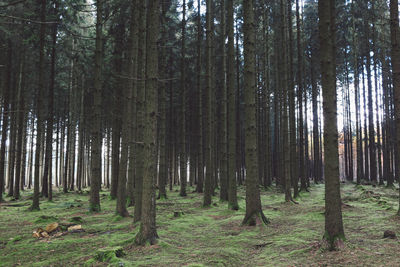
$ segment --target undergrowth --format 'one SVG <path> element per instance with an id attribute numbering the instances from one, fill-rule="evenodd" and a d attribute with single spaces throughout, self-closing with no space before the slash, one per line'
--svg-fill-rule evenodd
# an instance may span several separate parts
<path id="1" fill-rule="evenodd" d="M 98 266 L 241 266 L 338 265 L 356 266 L 371 265 L 399 266 L 400 243 L 398 239 L 383 239 L 383 232 L 388 229 L 400 235 L 400 219 L 395 216 L 398 203 L 397 192 L 392 188 L 347 184 L 342 185 L 343 213 L 346 240 L 344 248 L 337 252 L 329 252 L 322 250 L 320 244 L 324 230 L 324 185 L 313 185 L 308 192 L 301 192 L 297 200 L 299 205 L 284 203 L 284 195 L 273 188 L 261 190 L 264 215 L 272 222 L 268 226 L 241 226 L 245 211 L 245 190 L 242 186 L 238 188 L 239 211 L 229 210 L 227 204 L 214 197 L 214 205 L 206 209 L 202 208 L 202 194 L 190 193 L 185 198 L 179 197 L 177 188 L 167 192 L 168 199 L 157 200 L 157 230 L 160 237 L 157 245 L 142 247 L 134 246 L 134 237 L 139 228 L 139 224 L 134 225 L 132 217 L 123 218 L 115 215 L 115 200 L 111 200 L 107 191 L 101 192 L 101 212 L 89 213 L 88 193 L 68 193 L 54 192 L 53 203 L 41 199 L 41 210 L 37 212 L 28 212 L 32 191 L 23 191 L 21 200 L 15 202 L 5 196 L 6 202 L 0 205 L 0 266 L 73 266 L 77 265 Z M 33 231 L 52 222 L 71 222 L 81 224 L 84 232 L 72 233 L 59 237 L 39 240 L 31 236 Z M 133 207 L 128 207 L 129 214 L 133 214 Z M 186 192 L 193 192 L 194 188 L 189 187 Z M 179 216 L 175 217 L 173 212 L 179 212 Z"/>

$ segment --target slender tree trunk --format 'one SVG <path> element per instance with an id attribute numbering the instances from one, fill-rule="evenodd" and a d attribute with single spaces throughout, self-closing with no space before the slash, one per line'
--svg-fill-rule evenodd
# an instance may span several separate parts
<path id="1" fill-rule="evenodd" d="M 21 172 L 23 144 L 24 126 L 25 93 L 23 92 L 25 91 L 23 81 L 25 58 L 24 52 L 22 52 L 20 66 L 18 81 L 18 86 L 17 84 L 18 90 L 17 99 L 18 103 L 17 112 L 17 131 L 18 131 L 17 135 L 16 146 L 16 161 L 15 176 L 15 180 L 13 196 L 15 199 L 19 199 L 20 197 Z"/>
<path id="2" fill-rule="evenodd" d="M 300 177 L 300 191 L 307 191 L 307 187 L 305 178 L 304 173 L 304 131 L 303 127 L 304 123 L 303 112 L 303 70 L 302 65 L 303 67 L 302 61 L 303 62 L 301 33 L 300 14 L 299 0 L 296 0 L 296 16 L 297 38 L 297 63 L 298 67 L 297 72 L 297 79 L 298 91 L 297 95 L 299 108 L 298 117 L 299 115 L 298 123 L 299 131 L 298 129 L 299 135 L 299 171 L 297 181 Z"/>
<path id="3" fill-rule="evenodd" d="M 136 160 L 135 140 L 136 136 L 136 118 L 137 111 L 136 107 L 137 95 L 137 75 L 138 71 L 137 67 L 138 57 L 138 27 L 139 11 L 137 8 L 138 4 L 138 0 L 131 0 L 131 6 L 130 37 L 128 75 L 128 77 L 134 78 L 129 82 L 129 86 L 132 86 L 131 112 L 132 112 L 131 120 L 129 124 L 129 137 L 130 135 L 129 144 L 129 153 L 128 184 L 128 205 L 133 206 L 135 202 L 134 194 L 135 184 Z"/>
<path id="4" fill-rule="evenodd" d="M 134 84 L 132 80 L 128 79 L 126 81 L 126 89 L 123 90 L 122 94 L 123 114 L 127 114 L 122 118 L 122 131 L 121 154 L 118 178 L 117 212 L 120 216 L 125 217 L 129 215 L 126 206 L 127 170 L 128 172 L 127 166 L 129 149 L 132 131 L 131 120 L 133 116 L 133 110 Z M 133 64 L 136 63 L 136 34 L 135 30 L 137 23 L 137 0 L 132 0 L 131 23 L 130 27 L 131 33 L 129 42 L 130 46 L 129 55 L 129 64 L 127 76 L 134 75 L 134 68 Z M 132 149 L 130 153 L 134 153 Z M 133 184 L 129 185 L 133 187 Z"/>
<path id="5" fill-rule="evenodd" d="M 206 75 L 206 81 L 204 102 L 205 108 L 204 120 L 205 124 L 205 137 L 204 144 L 205 148 L 204 153 L 206 171 L 205 174 L 205 188 L 204 195 L 203 206 L 207 207 L 211 205 L 213 188 L 212 179 L 213 172 L 212 165 L 211 145 L 212 143 L 212 116 L 211 98 L 212 84 L 212 67 L 211 69 L 212 45 L 211 21 L 212 15 L 212 0 L 206 0 Z"/>
<path id="6" fill-rule="evenodd" d="M 376 145 L 377 155 L 377 179 L 381 185 L 383 184 L 382 163 L 382 154 L 381 131 L 381 126 L 379 116 L 380 118 L 379 111 L 379 101 L 381 98 L 379 94 L 378 77 L 378 63 L 377 40 L 376 42 L 377 36 L 376 28 L 375 24 L 376 22 L 376 18 L 374 15 L 373 24 L 373 47 L 372 49 L 374 54 L 373 59 L 374 74 L 374 78 L 375 96 L 376 96 L 375 103 L 376 125 L 376 131 L 377 141 Z M 373 11 L 375 6 L 373 0 L 372 2 L 372 9 Z"/>
<path id="7" fill-rule="evenodd" d="M 13 46 L 12 45 L 11 40 L 8 40 L 7 51 L 7 70 L 5 79 L 3 99 L 4 99 L 3 105 L 2 124 L 2 129 L 0 153 L 0 202 L 4 201 L 3 200 L 3 195 L 5 184 L 5 164 L 7 135 L 9 120 L 9 101 L 11 89 L 11 81 L 12 59 L 12 50 Z"/>
<path id="8" fill-rule="evenodd" d="M 233 1 L 228 0 L 226 5 L 227 11 L 227 24 L 228 46 L 227 53 L 228 51 L 227 60 L 227 84 L 228 104 L 227 102 L 228 110 L 228 173 L 227 171 L 228 179 L 228 205 L 230 209 L 235 210 L 239 209 L 237 198 L 236 171 L 236 133 L 237 133 L 236 129 L 237 125 L 236 118 L 236 98 L 235 75 L 235 66 L 234 35 L 234 20 Z"/>
<path id="9" fill-rule="evenodd" d="M 369 143 L 370 175 L 370 179 L 374 185 L 377 181 L 377 164 L 376 160 L 375 135 L 374 119 L 373 106 L 372 86 L 371 71 L 371 63 L 370 48 L 369 27 L 370 23 L 365 23 L 368 25 L 365 25 L 367 39 L 366 42 L 367 46 L 366 59 L 367 81 L 368 87 L 368 121 Z"/>
<path id="10" fill-rule="evenodd" d="M 295 95 L 294 81 L 293 62 L 293 47 L 292 8 L 292 1 L 290 0 L 287 3 L 287 21 L 289 34 L 288 55 L 288 78 L 289 116 L 289 140 L 290 146 L 290 182 L 294 189 L 294 196 L 297 197 L 298 195 L 298 158 L 296 146 L 297 146 L 296 138 L 296 134 Z M 290 196 L 290 197 L 293 202 L 292 196 Z"/>
<path id="11" fill-rule="evenodd" d="M 369 142 L 368 136 L 367 117 L 368 119 L 367 112 L 367 103 L 366 98 L 367 91 L 365 85 L 365 80 L 364 67 L 362 64 L 362 70 L 363 98 L 364 119 L 364 160 L 365 172 L 364 179 L 370 181 L 369 152 L 368 154 L 369 148 L 368 144 Z"/>
<path id="12" fill-rule="evenodd" d="M 336 70 L 336 66 L 335 62 L 336 54 L 335 41 L 336 43 L 335 32 L 335 0 L 319 0 L 318 8 L 319 20 L 319 29 L 321 64 L 321 82 L 324 101 L 323 103 L 324 125 L 324 142 L 325 162 L 324 166 L 325 180 L 325 233 L 324 238 L 329 244 L 330 249 L 334 249 L 338 247 L 338 242 L 344 238 L 344 234 L 342 218 L 340 190 L 339 171 L 338 141 L 337 118 Z"/>
<path id="13" fill-rule="evenodd" d="M 392 60 L 393 90 L 395 98 L 394 100 L 395 118 L 397 137 L 400 137 L 400 58 L 399 31 L 398 0 L 390 0 L 390 18 L 391 40 L 391 52 Z M 396 156 L 396 164 L 395 169 L 399 168 L 400 164 L 400 158 Z M 400 150 L 400 138 L 397 138 L 397 150 Z M 400 216 L 400 190 L 399 193 L 399 209 L 397 214 Z M 398 151 L 396 155 L 400 155 Z M 396 178 L 400 181 L 400 177 Z"/>
<path id="14" fill-rule="evenodd" d="M 125 29 L 123 21 L 118 21 L 118 24 L 115 29 L 115 34 L 114 61 L 114 69 L 118 76 L 115 78 L 114 99 L 112 131 L 112 165 L 111 184 L 111 188 L 110 195 L 112 199 L 116 199 L 117 197 L 120 170 L 120 155 L 122 147 L 121 142 L 122 120 L 123 108 L 121 104 L 125 102 L 125 100 L 122 100 L 123 96 L 123 84 L 120 77 L 122 73 L 122 64 L 123 42 Z"/>
<path id="15" fill-rule="evenodd" d="M 101 110 L 102 98 L 101 100 L 102 83 L 101 79 L 102 75 L 102 48 L 103 8 L 103 0 L 97 0 L 96 5 L 97 9 L 96 24 L 95 61 L 94 78 L 93 101 L 91 139 L 92 139 L 91 146 L 91 178 L 90 202 L 89 211 L 96 212 L 100 211 L 100 198 L 99 193 L 101 186 L 101 154 L 102 148 L 101 119 Z"/>
<path id="16" fill-rule="evenodd" d="M 270 126 L 270 63 L 269 34 L 268 21 L 269 9 L 266 5 L 263 12 L 263 27 L 264 49 L 264 65 L 263 63 L 264 89 L 265 96 L 264 111 L 265 115 L 264 122 L 264 132 L 265 130 L 264 136 L 265 142 L 264 146 L 265 152 L 264 178 L 264 188 L 270 187 L 272 183 L 271 174 L 271 148 L 270 137 L 271 133 Z"/>
<path id="17" fill-rule="evenodd" d="M 70 156 L 70 148 L 71 144 L 70 140 L 71 132 L 70 122 L 70 118 L 68 118 L 68 124 L 66 125 L 67 129 L 67 136 L 65 154 L 65 162 L 63 168 L 64 172 L 63 173 L 63 193 L 67 193 L 68 191 L 68 171 Z"/>
<path id="18" fill-rule="evenodd" d="M 361 184 L 361 179 L 364 179 L 363 160 L 362 136 L 361 118 L 360 109 L 360 92 L 359 83 L 358 60 L 358 44 L 356 32 L 356 28 L 355 21 L 356 21 L 355 14 L 356 10 L 355 3 L 356 2 L 352 1 L 352 14 L 353 18 L 352 25 L 353 34 L 352 38 L 353 46 L 353 56 L 354 60 L 353 64 L 354 74 L 354 90 L 356 114 L 356 128 L 357 150 L 357 178 L 356 180 L 357 184 Z"/>
<path id="19" fill-rule="evenodd" d="M 43 187 L 44 191 L 48 191 L 48 198 L 50 202 L 52 199 L 52 177 L 51 164 L 53 152 L 53 128 L 54 106 L 54 88 L 55 78 L 56 56 L 56 52 L 57 30 L 57 25 L 55 22 L 52 28 L 52 38 L 51 59 L 50 82 L 47 99 L 47 122 L 46 143 L 45 160 L 44 167 L 43 180 L 48 182 L 46 189 Z M 57 3 L 53 12 L 57 15 Z"/>
<path id="20" fill-rule="evenodd" d="M 312 100 L 313 122 L 313 151 L 314 165 L 313 163 L 314 171 L 313 169 L 314 177 L 314 181 L 316 184 L 321 180 L 320 173 L 320 166 L 321 162 L 319 161 L 320 157 L 319 129 L 318 106 L 318 91 L 317 80 L 316 82 L 314 71 L 315 73 L 314 64 L 314 55 L 311 55 L 311 66 L 310 73 L 311 77 L 312 95 Z"/>
<path id="21" fill-rule="evenodd" d="M 23 125 L 24 123 L 23 136 L 23 141 L 21 165 L 21 179 L 20 190 L 23 191 L 26 184 L 26 178 L 27 168 L 26 164 L 27 158 L 27 145 L 28 125 L 28 109 L 25 108 L 24 113 L 24 120 Z"/>
<path id="22" fill-rule="evenodd" d="M 84 101 L 86 92 L 85 91 L 84 77 L 82 74 L 82 86 L 81 90 L 82 90 L 80 98 L 80 116 L 79 120 L 78 141 L 78 156 L 77 177 L 77 187 L 78 191 L 82 191 L 82 182 L 84 178 L 84 157 L 85 145 L 84 138 L 85 140 L 84 132 L 85 118 L 84 113 L 85 103 Z"/>
<path id="23" fill-rule="evenodd" d="M 32 129 L 31 130 L 31 139 L 29 161 L 28 181 L 28 189 L 31 189 L 32 184 L 33 172 L 33 155 L 34 139 L 35 129 L 34 116 L 32 113 L 32 118 L 31 125 Z"/>
<path id="24" fill-rule="evenodd" d="M 39 204 L 39 200 L 40 192 L 39 194 L 40 166 L 40 152 L 42 149 L 42 142 L 43 120 L 42 108 L 43 106 L 43 90 L 45 82 L 44 81 L 44 71 L 45 69 L 44 60 L 45 36 L 46 24 L 41 22 L 40 26 L 39 45 L 39 77 L 38 82 L 37 105 L 36 107 L 37 111 L 37 132 L 36 139 L 35 160 L 34 183 L 34 189 L 33 200 L 31 208 L 32 211 L 40 209 Z M 40 21 L 45 22 L 46 18 L 46 0 L 40 0 Z"/>
<path id="25" fill-rule="evenodd" d="M 199 0 L 197 2 L 198 6 L 197 15 L 197 67 L 196 65 L 197 79 L 196 89 L 197 95 L 197 122 L 198 120 L 197 127 L 197 141 L 198 143 L 196 148 L 197 152 L 197 169 L 198 173 L 197 175 L 198 179 L 196 187 L 196 192 L 201 193 L 203 192 L 204 180 L 203 150 L 203 105 L 202 100 L 203 96 L 203 92 L 201 84 L 202 61 L 201 52 L 201 45 L 203 37 L 202 36 L 201 11 L 201 1 Z"/>
<path id="26" fill-rule="evenodd" d="M 146 57 L 146 1 L 140 1 L 139 10 L 139 21 L 138 25 L 139 30 L 138 41 L 138 67 L 137 100 L 137 128 L 136 138 L 137 142 L 136 149 L 137 158 L 136 165 L 137 166 L 135 184 L 135 199 L 134 222 L 137 222 L 141 220 L 142 208 L 142 197 L 143 189 L 142 191 L 144 172 L 144 155 L 145 149 L 143 141 L 145 136 L 144 130 L 145 120 L 145 79 Z"/>
<path id="27" fill-rule="evenodd" d="M 246 1 L 243 3 L 244 19 L 243 31 L 244 35 L 244 80 L 245 112 L 245 144 L 246 148 L 245 152 L 246 172 L 246 214 L 242 223 L 242 224 L 255 225 L 260 222 L 268 223 L 268 220 L 265 216 L 262 211 L 259 188 L 258 185 L 258 165 L 257 158 L 256 135 L 255 97 L 256 87 L 256 77 L 255 54 L 255 26 L 253 1 Z"/>
<path id="28" fill-rule="evenodd" d="M 168 178 L 167 165 L 167 148 L 166 144 L 167 136 L 166 122 L 167 118 L 166 101 L 166 95 L 167 83 L 161 82 L 158 96 L 159 110 L 159 148 L 160 152 L 159 173 L 159 192 L 158 199 L 167 199 L 166 186 Z M 169 8 L 169 4 L 161 4 L 162 8 L 161 23 L 161 42 L 165 43 L 167 39 L 167 28 L 165 24 L 166 19 L 166 15 Z M 168 72 L 168 67 L 166 57 L 166 47 L 161 47 L 160 66 L 161 72 L 160 74 L 163 78 Z M 193 164 L 191 160 L 191 168 Z M 192 178 L 192 172 L 191 175 Z"/>
<path id="29" fill-rule="evenodd" d="M 181 97 L 180 126 L 180 176 L 181 180 L 180 187 L 180 196 L 184 197 L 188 194 L 186 193 L 187 177 L 187 168 L 186 145 L 186 115 L 185 117 L 186 109 L 186 67 L 185 63 L 186 51 L 185 43 L 186 39 L 185 40 L 186 30 L 186 0 L 183 0 L 182 9 L 183 7 L 182 20 L 182 29 L 181 52 L 181 85 L 180 83 L 181 88 L 180 97 Z"/>
<path id="30" fill-rule="evenodd" d="M 221 0 L 221 30 L 222 62 L 222 76 L 221 81 L 222 85 L 220 86 L 221 90 L 221 101 L 220 105 L 221 112 L 219 117 L 220 121 L 221 128 L 219 132 L 220 136 L 220 166 L 220 200 L 227 201 L 228 199 L 228 178 L 227 145 L 227 92 L 226 75 L 227 71 L 226 66 L 226 47 L 225 43 L 226 37 L 226 7 L 225 0 Z"/>
<path id="31" fill-rule="evenodd" d="M 145 161 L 143 181 L 142 210 L 140 229 L 134 241 L 141 246 L 147 243 L 153 245 L 158 237 L 156 229 L 155 184 L 157 168 L 155 155 L 156 149 L 156 140 L 157 132 L 156 128 L 157 120 L 157 101 L 158 79 L 158 54 L 157 45 L 159 29 L 159 0 L 149 1 L 147 16 L 146 65 L 146 119 L 144 140 L 145 146 L 144 155 Z"/>

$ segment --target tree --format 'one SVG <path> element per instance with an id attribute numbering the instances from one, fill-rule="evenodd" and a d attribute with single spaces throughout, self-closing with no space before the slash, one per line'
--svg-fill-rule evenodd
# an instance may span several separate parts
<path id="1" fill-rule="evenodd" d="M 97 0 L 96 5 L 97 9 L 96 24 L 95 60 L 94 79 L 93 99 L 93 103 L 91 133 L 91 176 L 90 205 L 89 210 L 95 212 L 100 211 L 100 198 L 99 193 L 101 185 L 101 156 L 102 146 L 101 119 L 101 101 L 102 81 L 101 77 L 102 71 L 102 39 L 103 17 L 103 0 Z"/>
<path id="2" fill-rule="evenodd" d="M 180 189 L 180 196 L 184 197 L 188 194 L 186 192 L 187 178 L 187 168 L 186 145 L 186 115 L 185 117 L 186 110 L 185 105 L 186 107 L 186 67 L 185 63 L 186 51 L 186 45 L 185 43 L 186 39 L 185 34 L 186 36 L 186 2 L 187 1 L 183 0 L 182 9 L 183 7 L 182 18 L 182 29 L 181 52 L 181 91 L 180 95 L 181 99 L 181 107 L 180 128 L 181 126 L 180 133 L 180 176 L 181 180 Z"/>
<path id="3" fill-rule="evenodd" d="M 206 71 L 205 75 L 206 81 L 204 103 L 204 108 L 205 112 L 203 116 L 205 124 L 204 153 L 206 171 L 205 174 L 205 185 L 203 206 L 207 207 L 211 205 L 212 199 L 213 186 L 212 181 L 212 158 L 211 151 L 212 133 L 211 129 L 212 125 L 211 120 L 212 120 L 211 115 L 211 105 L 212 71 L 211 67 L 212 47 L 211 19 L 212 17 L 212 0 L 207 0 L 206 3 Z"/>
<path id="4" fill-rule="evenodd" d="M 41 151 L 42 147 L 43 118 L 42 110 L 43 102 L 44 72 L 44 56 L 45 40 L 45 36 L 46 24 L 44 23 L 46 19 L 46 0 L 40 0 L 40 20 L 42 23 L 40 24 L 40 28 L 39 55 L 39 78 L 38 83 L 37 110 L 37 126 L 35 162 L 34 179 L 34 192 L 32 205 L 30 208 L 32 211 L 40 209 L 39 204 L 39 194 L 40 164 L 40 155 L 39 151 Z"/>
<path id="5" fill-rule="evenodd" d="M 3 101 L 2 124 L 2 129 L 0 155 L 0 202 L 4 201 L 3 200 L 3 195 L 5 183 L 5 162 L 6 152 L 7 132 L 9 121 L 9 102 L 11 82 L 12 54 L 12 44 L 10 38 L 7 43 L 7 51 L 6 55 L 7 65 L 7 70 L 5 79 L 4 90 Z"/>
<path id="6" fill-rule="evenodd" d="M 24 52 L 21 56 L 18 83 L 18 89 L 17 98 L 18 102 L 17 121 L 17 132 L 18 130 L 17 137 L 16 156 L 15 179 L 15 186 L 13 191 L 13 195 L 15 199 L 19 199 L 20 197 L 21 170 L 22 160 L 22 153 L 24 129 L 25 101 L 24 86 L 22 81 L 23 71 L 24 71 L 25 57 Z"/>
<path id="7" fill-rule="evenodd" d="M 228 201 L 228 189 L 227 150 L 227 96 L 226 73 L 226 47 L 225 43 L 226 37 L 226 15 L 225 0 L 221 0 L 221 29 L 222 63 L 222 76 L 221 81 L 222 85 L 220 86 L 221 90 L 220 103 L 220 124 L 221 124 L 219 132 L 220 136 L 220 186 L 220 200 L 224 201 Z"/>
<path id="8" fill-rule="evenodd" d="M 51 58 L 50 85 L 48 91 L 47 102 L 48 100 L 47 111 L 46 148 L 45 159 L 45 163 L 43 176 L 43 180 L 48 182 L 46 189 L 48 192 L 48 196 L 49 200 L 52 200 L 52 177 L 51 164 L 53 152 L 53 134 L 54 100 L 55 71 L 56 53 L 57 29 L 57 24 L 52 25 L 52 37 Z M 55 3 L 55 7 L 53 12 L 57 15 L 57 9 L 58 3 Z"/>
<path id="9" fill-rule="evenodd" d="M 321 81 L 323 97 L 324 135 L 324 142 L 325 162 L 324 166 L 325 180 L 325 231 L 324 238 L 328 243 L 330 249 L 337 249 L 339 241 L 344 239 L 344 232 L 342 219 L 340 190 L 339 171 L 338 141 L 337 118 L 336 72 L 336 67 L 335 60 L 336 56 L 335 41 L 335 0 L 319 0 L 318 4 L 319 24 L 320 51 L 321 69 Z"/>
<path id="10" fill-rule="evenodd" d="M 156 175 L 157 170 L 155 153 L 156 149 L 156 142 L 157 132 L 156 128 L 157 122 L 157 101 L 158 79 L 158 50 L 157 45 L 159 29 L 159 0 L 149 1 L 147 13 L 146 68 L 146 119 L 144 141 L 145 148 L 144 155 L 145 161 L 143 181 L 142 210 L 140 229 L 134 241 L 139 245 L 143 245 L 147 243 L 154 244 L 158 236 L 156 229 L 155 185 Z"/>
<path id="11" fill-rule="evenodd" d="M 136 132 L 137 145 L 135 146 L 137 157 L 136 167 L 137 165 L 135 184 L 135 199 L 134 222 L 137 222 L 141 220 L 142 208 L 142 193 L 144 165 L 144 134 L 145 112 L 145 88 L 146 44 L 146 1 L 139 1 L 139 19 L 138 26 L 139 30 L 138 41 L 138 61 L 137 65 L 138 71 L 137 76 L 138 80 L 137 85 L 137 92 L 136 119 L 137 123 Z"/>
<path id="12" fill-rule="evenodd" d="M 197 165 L 198 175 L 197 173 L 198 180 L 197 178 L 196 192 L 203 193 L 204 181 L 204 175 L 203 152 L 203 109 L 202 105 L 203 91 L 201 87 L 202 58 L 202 54 L 201 43 L 203 38 L 201 18 L 201 1 L 199 0 L 197 2 L 198 7 L 197 14 L 197 60 L 196 64 L 197 80 L 196 84 L 197 108 L 196 113 L 198 121 L 197 126 L 197 148 L 196 146 L 197 154 L 197 161 L 198 159 Z"/>
<path id="13" fill-rule="evenodd" d="M 268 220 L 263 213 L 261 206 L 260 194 L 258 186 L 258 164 L 257 160 L 256 133 L 256 109 L 255 102 L 256 82 L 255 45 L 255 27 L 253 1 L 244 1 L 243 5 L 244 19 L 243 31 L 244 35 L 244 90 L 245 112 L 245 151 L 246 173 L 246 214 L 242 223 L 249 225 L 255 225 L 261 221 L 267 225 Z"/>
<path id="14" fill-rule="evenodd" d="M 397 169 L 400 165 L 399 151 L 400 147 L 400 93 L 400 54 L 399 33 L 400 35 L 399 26 L 399 21 L 398 0 L 390 0 L 390 21 L 391 43 L 392 67 L 393 84 L 394 100 L 395 116 L 396 128 L 397 140 L 396 147 L 397 151 L 396 162 L 395 168 Z M 400 216 L 400 194 L 399 197 L 399 209 L 397 214 Z M 397 179 L 400 179 L 398 176 Z"/>
<path id="15" fill-rule="evenodd" d="M 226 5 L 227 11 L 227 29 L 228 43 L 227 52 L 228 52 L 226 60 L 227 60 L 227 93 L 228 97 L 227 101 L 228 117 L 228 163 L 228 173 L 227 171 L 228 179 L 228 205 L 230 209 L 235 210 L 239 209 L 237 198 L 236 171 L 236 98 L 235 75 L 235 71 L 234 30 L 234 22 L 233 1 L 228 0 Z"/>

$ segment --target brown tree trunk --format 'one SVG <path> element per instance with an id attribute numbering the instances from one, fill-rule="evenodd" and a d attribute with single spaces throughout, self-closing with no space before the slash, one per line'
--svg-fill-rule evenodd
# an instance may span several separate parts
<path id="1" fill-rule="evenodd" d="M 37 126 L 35 162 L 34 181 L 34 188 L 33 201 L 30 210 L 39 210 L 39 197 L 40 161 L 40 152 L 42 149 L 42 143 L 43 121 L 42 106 L 43 108 L 43 90 L 45 82 L 44 81 L 44 72 L 45 68 L 44 63 L 45 34 L 46 25 L 44 22 L 40 24 L 39 47 L 39 77 L 38 82 L 37 105 L 36 107 L 37 111 Z M 40 0 L 40 21 L 45 22 L 46 18 L 46 0 Z"/>
<path id="2" fill-rule="evenodd" d="M 329 244 L 329 249 L 336 249 L 339 241 L 344 239 L 344 234 L 342 218 L 339 175 L 338 135 L 337 124 L 337 105 L 336 82 L 336 66 L 335 61 L 336 55 L 335 42 L 335 0 L 319 0 L 318 6 L 319 22 L 320 54 L 321 62 L 321 79 L 322 91 L 324 100 L 323 104 L 324 124 L 324 150 L 325 161 L 324 165 L 325 181 L 325 231 L 324 238 Z"/>
<path id="3" fill-rule="evenodd" d="M 101 186 L 101 154 L 102 148 L 101 119 L 101 98 L 102 84 L 101 80 L 102 72 L 102 38 L 103 16 L 103 0 L 97 0 L 96 4 L 97 10 L 96 30 L 95 55 L 94 83 L 93 96 L 93 100 L 91 130 L 91 177 L 90 202 L 89 211 L 96 212 L 100 211 L 100 198 L 99 193 Z"/>
<path id="4" fill-rule="evenodd" d="M 11 89 L 11 81 L 12 59 L 12 50 L 13 46 L 12 45 L 11 40 L 8 40 L 7 51 L 7 71 L 5 76 L 4 93 L 3 97 L 4 101 L 3 103 L 2 126 L 2 131 L 0 153 L 0 202 L 4 201 L 2 198 L 5 186 L 5 164 L 7 135 L 9 120 L 9 101 Z"/>
<path id="5" fill-rule="evenodd" d="M 157 128 L 156 130 L 157 118 L 157 101 L 158 79 L 158 54 L 157 45 L 159 29 L 159 0 L 149 1 L 147 14 L 146 63 L 146 119 L 144 139 L 145 146 L 144 153 L 144 171 L 143 182 L 142 207 L 142 211 L 140 229 L 135 239 L 136 244 L 145 245 L 146 243 L 155 244 L 158 237 L 156 229 L 156 214 L 155 185 L 157 169 L 156 158 L 155 159 Z"/>
<path id="6" fill-rule="evenodd" d="M 245 141 L 246 183 L 246 214 L 242 223 L 242 224 L 255 225 L 261 222 L 268 223 L 268 220 L 265 216 L 262 211 L 259 188 L 258 185 L 258 169 L 256 139 L 256 114 L 255 103 L 256 81 L 255 48 L 255 26 L 253 1 L 246 1 L 243 3 L 244 19 L 243 31 L 244 35 L 244 73 L 245 119 Z"/>
<path id="7" fill-rule="evenodd" d="M 137 165 L 135 184 L 135 199 L 134 222 L 137 222 L 141 220 L 142 208 L 142 192 L 144 169 L 144 138 L 145 110 L 145 79 L 146 57 L 146 1 L 139 1 L 139 21 L 138 25 L 139 31 L 138 42 L 138 67 L 137 100 L 137 114 L 136 112 L 137 126 L 136 139 L 138 143 L 135 147 L 137 156 L 136 167 Z"/>
<path id="8" fill-rule="evenodd" d="M 211 69 L 212 45 L 211 21 L 212 15 L 212 0 L 207 0 L 206 3 L 206 75 L 205 73 L 206 78 L 205 95 L 204 100 L 205 112 L 203 117 L 205 124 L 205 135 L 204 144 L 205 148 L 204 153 L 206 172 L 205 173 L 205 187 L 203 205 L 206 207 L 211 205 L 213 188 L 212 179 L 213 172 L 212 165 L 211 145 L 213 141 L 212 138 L 212 112 L 211 101 L 212 93 L 211 95 L 212 87 L 212 67 Z"/>
<path id="9" fill-rule="evenodd" d="M 400 115 L 400 60 L 399 27 L 399 21 L 398 0 L 390 0 L 390 18 L 391 40 L 391 48 L 392 64 L 393 86 L 393 90 L 395 98 L 394 101 L 395 115 L 395 119 L 397 135 L 397 150 L 400 150 Z M 398 169 L 400 165 L 400 158 L 396 156 L 396 164 L 395 168 Z M 399 197 L 399 209 L 397 214 L 400 216 L 400 194 Z M 397 155 L 400 155 L 400 151 L 397 151 Z M 400 181 L 400 177 L 396 178 Z"/>
<path id="10" fill-rule="evenodd" d="M 227 102 L 228 110 L 228 172 L 227 171 L 228 179 L 228 205 L 230 209 L 235 210 L 239 209 L 237 198 L 236 171 L 236 137 L 237 130 L 236 129 L 237 125 L 236 118 L 236 98 L 235 75 L 235 71 L 234 30 L 234 18 L 233 1 L 228 0 L 226 5 L 227 11 L 227 19 L 228 51 L 227 60 L 227 81 L 228 103 Z"/>

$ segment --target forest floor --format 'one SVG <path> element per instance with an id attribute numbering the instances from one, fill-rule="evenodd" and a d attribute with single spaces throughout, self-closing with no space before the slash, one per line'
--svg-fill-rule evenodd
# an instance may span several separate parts
<path id="1" fill-rule="evenodd" d="M 261 191 L 264 214 L 272 221 L 268 226 L 246 227 L 240 225 L 245 213 L 244 188 L 239 188 L 239 211 L 229 211 L 226 203 L 218 202 L 218 197 L 213 198 L 215 204 L 210 208 L 202 208 L 202 194 L 190 193 L 184 198 L 178 196 L 178 187 L 168 194 L 169 199 L 157 201 L 157 228 L 160 239 L 156 246 L 138 247 L 133 245 L 134 236 L 140 226 L 132 224 L 132 217 L 122 218 L 115 215 L 115 200 L 110 200 L 108 191 L 101 192 L 102 212 L 93 214 L 88 213 L 88 192 L 63 194 L 55 191 L 53 203 L 42 199 L 40 212 L 28 212 L 32 192 L 24 191 L 22 200 L 16 201 L 6 198 L 6 202 L 0 205 L 0 266 L 171 266 L 378 266 L 400 266 L 400 219 L 395 216 L 398 206 L 398 191 L 392 188 L 342 184 L 343 216 L 346 238 L 345 247 L 340 251 L 329 252 L 322 249 L 320 243 L 324 230 L 324 185 L 315 185 L 297 199 L 299 204 L 283 203 L 284 195 L 273 189 Z M 39 227 L 45 228 L 49 223 L 71 221 L 75 217 L 83 227 L 83 232 L 56 235 L 40 239 L 33 237 L 31 233 Z M 96 261 L 93 255 L 114 247 L 122 247 L 125 253 L 122 257 L 111 256 L 107 262 Z M 383 239 L 384 230 L 394 231 L 399 239 Z M 184 212 L 180 217 L 174 217 L 174 212 Z M 133 215 L 133 206 L 128 211 Z M 188 187 L 188 192 L 192 192 L 193 188 Z"/>

